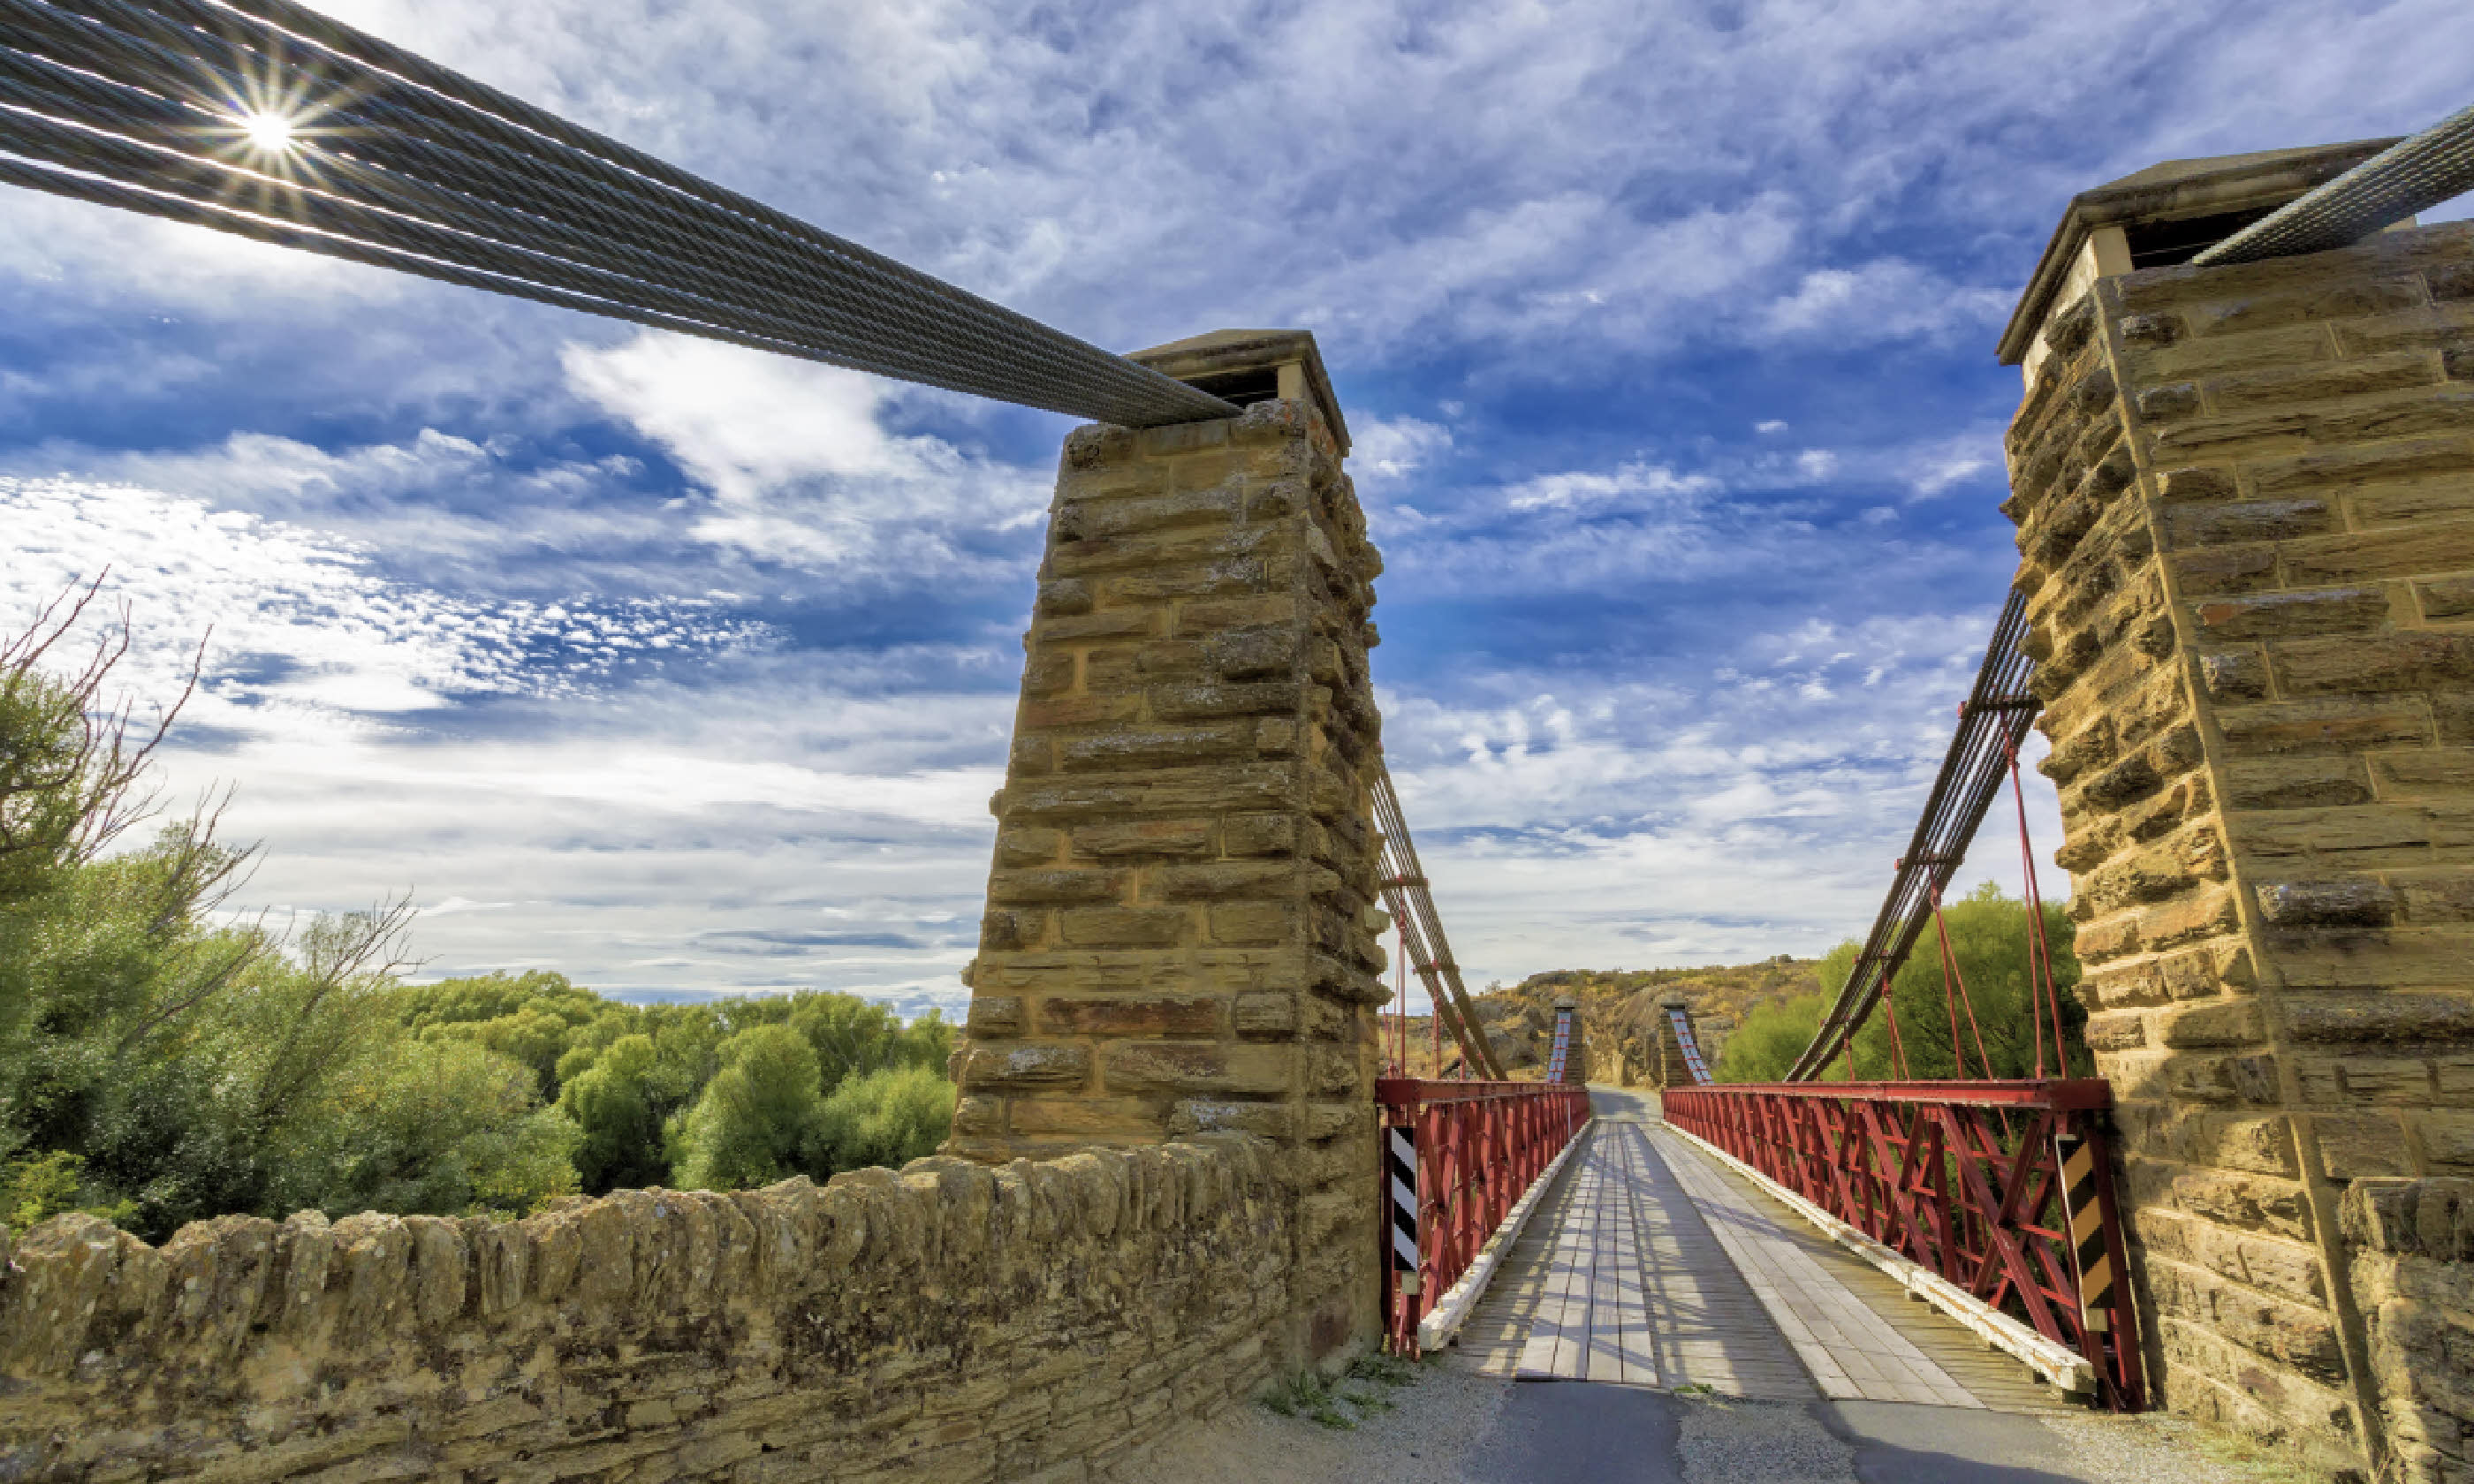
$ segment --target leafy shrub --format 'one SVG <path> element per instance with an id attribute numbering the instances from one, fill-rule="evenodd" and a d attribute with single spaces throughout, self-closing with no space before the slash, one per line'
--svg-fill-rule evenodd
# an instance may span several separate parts
<path id="1" fill-rule="evenodd" d="M 688 1188 L 732 1189 L 767 1184 L 811 1170 L 819 1128 L 818 1061 L 813 1045 L 795 1030 L 784 1025 L 761 1025 L 740 1033 L 722 1045 L 722 1068 L 699 1097 L 682 1129 L 677 1183 Z"/>
<path id="2" fill-rule="evenodd" d="M 876 1165 L 896 1166 L 933 1153 L 949 1135 L 957 1097 L 956 1087 L 935 1070 L 922 1066 L 885 1067 L 844 1082 L 820 1107 L 817 1145 L 832 1172 Z"/>

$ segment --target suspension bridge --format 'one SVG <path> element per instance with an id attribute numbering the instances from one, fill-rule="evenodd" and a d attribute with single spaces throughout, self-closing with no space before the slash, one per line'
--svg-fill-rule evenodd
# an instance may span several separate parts
<path id="1" fill-rule="evenodd" d="M 1232 1394 L 1295 1362 L 1330 1367 L 1374 1344 L 1513 1376 L 1630 1388 L 1995 1410 L 2174 1407 L 2416 1478 L 2464 1464 L 2447 1408 L 2397 1370 L 2445 1284 L 2423 1280 L 2421 1319 L 2386 1305 L 2436 1250 L 2408 1217 L 2453 1202 L 2462 1121 L 2398 1069 L 2411 1049 L 2430 1089 L 2465 1067 L 2462 969 L 2404 969 L 2408 999 L 2258 1010 L 2248 993 L 2272 979 L 2357 992 L 2341 954 L 2372 952 L 2465 869 L 2402 804 L 2447 787 L 2462 713 L 2325 700 L 2438 685 L 2462 667 L 2447 622 L 2468 611 L 2457 527 L 2391 550 L 2402 522 L 2458 509 L 2428 491 L 2472 467 L 2461 399 L 2474 256 L 2463 235 L 2381 232 L 2474 182 L 2474 109 L 2411 139 L 2158 167 L 2074 201 L 2003 347 L 2028 381 L 2011 449 L 2025 564 L 1855 967 L 1783 1083 L 1716 1084 L 1684 1003 L 1662 1005 L 1661 1095 L 1591 1094 L 1580 1007 L 1559 1006 L 1544 1078 L 1515 1081 L 1465 985 L 1381 751 L 1366 666 L 1375 558 L 1342 473 L 1347 429 L 1310 335 L 1233 330 L 1126 356 L 1108 352 L 286 0 L 0 0 L 0 181 L 476 289 L 1093 419 L 1069 440 L 1033 623 L 959 1077 L 953 1154 L 880 1183 L 841 1261 L 897 1239 L 892 1189 L 915 1190 L 953 1253 L 1015 1239 L 983 1218 L 1022 1189 L 1053 1192 L 1018 1228 L 1062 1241 L 1071 1181 L 1097 1211 L 1091 1148 L 1176 1147 L 1191 1175 L 1128 1164 L 1082 1240 L 1169 1233 L 1140 1259 L 1156 1279 L 1181 1227 L 1258 1187 L 1246 1309 L 1214 1351 Z M 978 1378 L 978 1411 L 952 1422 L 931 1401 L 854 1427 L 886 1447 L 989 1448 L 986 1478 L 1054 1456 L 1031 1423 L 1059 1388 L 1095 1387 L 1129 1437 L 1151 1427 L 1194 1352 L 1077 1371 L 1104 1343 L 1077 1329 L 1045 1360 Z M 1940 909 L 2007 784 L 2027 884 L 2031 1076 L 1999 1078 Z M 2040 714 L 2052 735 L 2087 904 L 2092 1052 L 2073 1052 L 2043 914 L 2019 748 Z M 1410 1078 L 1403 1008 L 1382 1021 L 1385 929 L 1457 1055 L 1457 1077 Z M 2307 1048 L 2377 1039 L 2398 1124 L 2322 1100 Z M 547 1291 L 522 1263 L 403 1310 L 436 1326 Z M 1931 933 L 1940 1017 L 1902 1025 L 1892 985 Z M 31 1277 L 3 1291 L 63 1327 L 155 1301 L 57 1307 Z M 2376 506 L 2312 493 L 2351 471 L 2422 492 Z M 202 1424 L 180 1416 L 117 1437 L 123 1462 Z M 1879 1016 L 1891 1078 L 1856 1081 L 1856 1039 Z M 1910 1045 L 1945 1035 L 1954 1077 L 1910 1078 Z M 659 1452 L 675 1408 L 614 1404 Z M 584 1446 L 517 1406 L 520 1448 Z M 2223 881 L 2269 857 L 2315 862 L 2301 876 Z M 845 1239 L 788 1226 L 764 1261 Z M 1235 1137 L 1287 1172 L 1260 1186 L 1239 1166 Z M 275 1389 L 251 1423 L 313 1404 Z M 2374 826 L 2322 816 L 2385 806 Z"/>

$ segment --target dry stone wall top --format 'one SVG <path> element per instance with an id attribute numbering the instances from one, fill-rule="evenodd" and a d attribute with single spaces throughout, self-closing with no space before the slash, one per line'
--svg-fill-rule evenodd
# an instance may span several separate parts
<path id="1" fill-rule="evenodd" d="M 1258 1138 L 1214 1137 L 990 1167 L 949 1157 L 745 1192 L 623 1191 L 515 1222 L 377 1215 L 219 1219 L 187 1227 L 158 1250 L 90 1216 L 55 1217 L 0 1255 L 0 1478 L 18 1480 L 729 1479 L 989 1481 L 1052 1476 L 1144 1445 L 1179 1420 L 1210 1415 L 1259 1389 L 1275 1361 L 1266 1338 L 1286 1313 L 1293 1245 L 1273 1151 Z"/>

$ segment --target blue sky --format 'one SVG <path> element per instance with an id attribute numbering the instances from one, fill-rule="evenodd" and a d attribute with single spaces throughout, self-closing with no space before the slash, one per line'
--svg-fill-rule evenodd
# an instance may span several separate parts
<path id="1" fill-rule="evenodd" d="M 1869 920 L 2012 568 L 1998 438 L 2019 390 L 1992 341 L 2069 194 L 2161 159 L 2412 132 L 2466 103 L 2474 12 L 2461 2 L 2003 5 L 1912 0 L 1834 3 L 1099 6 L 1041 3 L 762 6 L 750 0 L 347 0 L 334 14 L 1104 345 L 1129 349 L 1228 324 L 1313 327 L 1358 437 L 1353 467 L 1387 570 L 1376 665 L 1394 766 L 1462 960 L 1482 982 L 1557 967 L 1692 964 L 1819 951 Z M 0 198 L 0 602 L 13 615 L 107 562 L 146 639 L 127 676 L 154 695 L 210 624 L 208 682 L 167 765 L 176 793 L 233 784 L 230 831 L 267 847 L 249 896 L 280 913 L 348 908 L 411 888 L 424 975 L 545 966 L 611 992 L 830 987 L 954 1008 L 972 945 L 1042 513 L 1065 419 L 709 345 L 17 192 Z M 1986 873 L 2016 880 L 2015 841 L 1988 839 Z"/>

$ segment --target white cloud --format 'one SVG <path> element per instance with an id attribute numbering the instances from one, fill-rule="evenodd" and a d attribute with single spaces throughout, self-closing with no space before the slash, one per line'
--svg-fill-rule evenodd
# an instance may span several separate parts
<path id="1" fill-rule="evenodd" d="M 880 378 L 660 332 L 647 332 L 616 348 L 568 347 L 563 361 L 575 390 L 664 447 L 713 497 L 690 528 L 698 539 L 740 551 L 833 572 L 911 583 L 1018 566 L 1019 550 L 1007 549 L 1004 563 L 989 561 L 982 533 L 1018 531 L 1038 518 L 1047 498 L 1045 482 L 1024 469 L 968 454 L 937 437 L 897 435 L 885 427 L 895 392 Z"/>
<path id="2" fill-rule="evenodd" d="M 1348 466 L 1356 484 L 1364 491 L 1401 480 L 1448 457 L 1453 447 L 1453 435 L 1446 425 L 1404 416 L 1391 419 L 1372 419 L 1351 428 L 1352 445 Z"/>
<path id="3" fill-rule="evenodd" d="M 386 579 L 372 570 L 366 547 L 334 535 L 137 487 L 73 480 L 0 478 L 0 510 L 12 531 L 12 559 L 0 573 L 0 606 L 13 630 L 67 587 L 109 569 L 107 596 L 132 605 L 137 640 L 121 680 L 141 696 L 170 698 L 197 644 L 208 635 L 202 688 L 186 717 L 191 725 L 254 733 L 323 737 L 367 730 L 377 716 L 440 708 L 461 694 L 579 694 L 647 655 L 716 653 L 766 642 L 766 631 L 703 599 L 552 603 L 460 599 Z"/>
<path id="4" fill-rule="evenodd" d="M 1515 511 L 1559 510 L 1564 511 L 1636 506 L 1688 506 L 1722 488 L 1718 480 L 1707 474 L 1679 474 L 1669 467 L 1631 461 L 1610 471 L 1571 471 L 1537 476 L 1505 490 L 1504 506 Z"/>
<path id="5" fill-rule="evenodd" d="M 1984 482 L 1998 483 L 2001 477 L 2000 433 L 1986 427 L 1932 442 L 1907 451 L 1901 461 L 1913 496 L 1919 500 L 1936 497 L 1954 488 L 1985 476 Z"/>
<path id="6" fill-rule="evenodd" d="M 2000 323 L 2011 308 L 2014 296 L 2004 290 L 1960 286 L 1929 270 L 1901 259 L 1882 259 L 1848 268 L 1820 268 L 1806 274 L 1791 292 L 1767 303 L 1754 322 L 1758 335 L 1781 340 L 1828 340 L 1837 346 L 1861 346 L 1893 339 L 1936 338 L 1958 332 L 1977 332 Z"/>
<path id="7" fill-rule="evenodd" d="M 972 950 L 988 859 L 987 796 L 999 785 L 1010 696 L 918 692 L 874 698 L 846 689 L 830 658 L 763 660 L 685 685 L 658 683 L 630 690 L 624 706 L 530 706 L 480 736 L 258 734 L 216 753 L 173 752 L 167 769 L 176 798 L 229 778 L 242 783 L 227 826 L 267 845 L 249 896 L 282 912 L 345 909 L 408 888 L 426 905 L 412 933 L 424 975 L 549 967 L 602 990 L 841 988 L 955 1011 L 967 996 L 954 974 Z"/>

